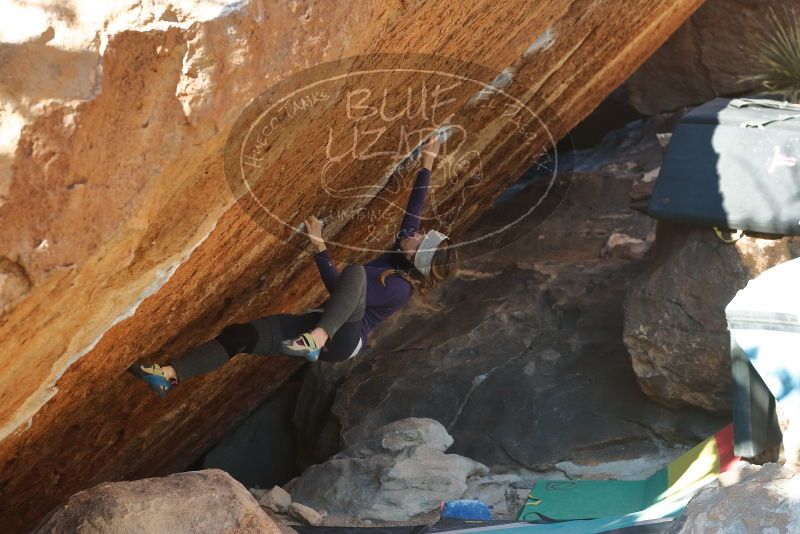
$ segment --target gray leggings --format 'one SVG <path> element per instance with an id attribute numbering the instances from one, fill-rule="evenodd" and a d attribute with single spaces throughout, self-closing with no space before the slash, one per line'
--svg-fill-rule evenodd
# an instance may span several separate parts
<path id="1" fill-rule="evenodd" d="M 277 349 L 281 340 L 297 336 L 318 326 L 324 329 L 330 336 L 319 356 L 320 361 L 342 361 L 355 355 L 361 347 L 361 326 L 366 304 L 366 274 L 363 265 L 347 265 L 342 270 L 336 282 L 336 287 L 322 309 L 308 311 L 302 314 L 276 314 L 256 319 L 248 323 L 240 323 L 229 325 L 215 338 L 189 351 L 169 364 L 175 369 L 179 382 L 210 372 L 223 365 L 235 354 L 248 353 L 264 355 L 278 354 Z"/>

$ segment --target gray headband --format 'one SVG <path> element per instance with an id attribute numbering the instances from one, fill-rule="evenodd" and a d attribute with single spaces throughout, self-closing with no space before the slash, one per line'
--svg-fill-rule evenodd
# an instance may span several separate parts
<path id="1" fill-rule="evenodd" d="M 429 276 L 430 271 L 433 258 L 439 244 L 449 237 L 435 230 L 431 230 L 426 233 L 417 250 L 414 257 L 414 265 L 425 277 Z"/>

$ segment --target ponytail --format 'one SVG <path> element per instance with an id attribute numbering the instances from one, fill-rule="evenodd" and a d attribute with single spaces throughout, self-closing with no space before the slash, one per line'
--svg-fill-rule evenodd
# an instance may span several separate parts
<path id="1" fill-rule="evenodd" d="M 399 268 L 391 268 L 383 270 L 378 278 L 380 284 L 385 287 L 387 276 L 399 276 L 406 280 L 412 287 L 413 293 L 418 296 L 421 306 L 430 311 L 441 311 L 442 307 L 432 303 L 428 295 L 432 290 L 449 276 L 452 265 L 458 261 L 458 255 L 455 248 L 442 243 L 438 247 L 432 258 L 430 274 L 427 278 L 415 266 L 407 269 Z"/>
<path id="2" fill-rule="evenodd" d="M 413 293 L 418 296 L 418 300 L 423 307 L 430 311 L 440 311 L 441 307 L 433 304 L 427 295 L 436 284 L 430 279 L 426 279 L 415 267 L 407 271 L 402 269 L 393 269 L 389 268 L 381 272 L 378 279 L 381 284 L 385 287 L 386 284 L 385 279 L 390 276 L 399 276 L 406 280 L 412 287 Z"/>
<path id="3" fill-rule="evenodd" d="M 388 276 L 395 275 L 401 276 L 408 281 L 413 284 L 413 283 L 409 276 L 403 271 L 399 269 L 387 269 L 382 271 L 378 279 L 382 286 L 386 286 L 385 280 Z"/>

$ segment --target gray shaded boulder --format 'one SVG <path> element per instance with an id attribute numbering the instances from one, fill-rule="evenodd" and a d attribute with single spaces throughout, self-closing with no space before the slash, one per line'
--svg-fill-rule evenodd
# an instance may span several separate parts
<path id="1" fill-rule="evenodd" d="M 436 421 L 416 418 L 410 418 L 397 421 L 382 428 L 372 442 L 374 448 L 380 441 L 380 447 L 386 450 L 395 452 L 418 445 L 423 445 L 444 452 L 453 444 L 453 439 L 441 424 Z"/>
<path id="2" fill-rule="evenodd" d="M 779 534 L 800 532 L 800 475 L 775 463 L 770 463 L 762 467 L 752 466 L 742 470 L 740 481 L 726 486 L 724 480 L 716 487 L 705 488 L 692 498 L 684 511 L 673 523 L 667 531 L 670 534 L 690 534 L 712 532 L 722 534 L 733 534 L 759 532 Z"/>
<path id="3" fill-rule="evenodd" d="M 64 504 L 52 512 L 34 532 L 38 534 L 50 533 L 113 534 L 197 534 L 280 533 L 280 529 L 262 510 L 252 495 L 238 482 L 223 471 L 213 469 L 200 471 L 179 473 L 160 478 L 151 478 L 133 481 L 103 483 L 74 495 Z"/>
<path id="4" fill-rule="evenodd" d="M 800 251 L 800 238 L 762 239 L 745 236 L 732 244 L 721 241 L 710 228 L 694 227 L 669 223 L 659 223 L 655 244 L 655 253 L 649 267 L 631 283 L 625 298 L 624 342 L 628 349 L 639 384 L 649 397 L 667 406 L 674 407 L 694 406 L 713 411 L 726 412 L 730 410 L 730 369 L 729 336 L 724 309 L 737 292 L 746 285 L 748 280 L 770 267 L 796 257 Z"/>
<path id="5" fill-rule="evenodd" d="M 630 94 L 630 102 L 640 112 L 649 115 L 700 104 L 720 95 L 735 95 L 759 89 L 758 83 L 742 81 L 739 76 L 753 74 L 757 65 L 752 56 L 754 49 L 754 37 L 766 28 L 768 8 L 773 6 L 779 14 L 785 6 L 796 6 L 796 0 L 708 0 L 632 75 L 626 83 Z"/>
<path id="6" fill-rule="evenodd" d="M 436 510 L 441 500 L 459 499 L 467 490 L 469 477 L 489 474 L 486 466 L 464 457 L 443 452 L 453 441 L 441 424 L 431 419 L 411 418 L 386 425 L 376 430 L 370 439 L 357 443 L 321 464 L 315 465 L 306 470 L 292 487 L 292 500 L 328 514 L 325 518 L 326 524 L 342 524 L 355 516 L 362 520 L 401 522 Z"/>

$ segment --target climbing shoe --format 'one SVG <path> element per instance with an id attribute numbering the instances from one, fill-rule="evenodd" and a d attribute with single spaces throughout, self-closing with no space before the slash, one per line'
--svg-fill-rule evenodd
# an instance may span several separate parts
<path id="1" fill-rule="evenodd" d="M 151 389 L 153 389 L 160 397 L 164 397 L 171 388 L 177 384 L 177 380 L 171 379 L 167 379 L 161 367 L 157 364 L 145 365 L 141 365 L 137 363 L 130 367 L 129 370 L 133 375 L 145 381 Z"/>
<path id="2" fill-rule="evenodd" d="M 278 349 L 281 353 L 292 356 L 299 356 L 304 357 L 309 361 L 317 361 L 321 350 L 317 345 L 310 333 L 304 333 L 297 337 L 281 341 Z"/>

